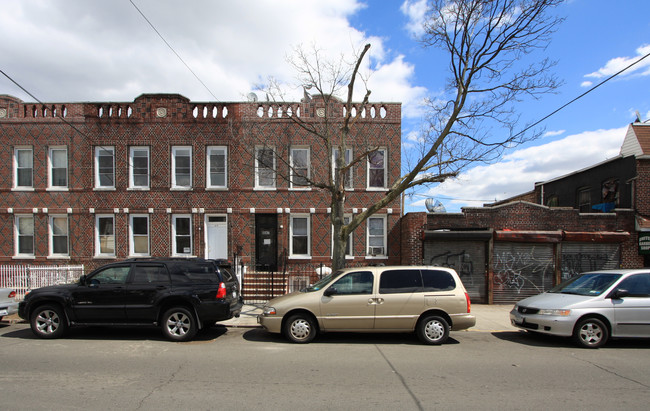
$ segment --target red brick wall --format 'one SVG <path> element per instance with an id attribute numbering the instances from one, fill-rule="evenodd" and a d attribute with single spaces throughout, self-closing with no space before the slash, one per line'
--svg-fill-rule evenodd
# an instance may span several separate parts
<path id="1" fill-rule="evenodd" d="M 302 120 L 316 124 L 323 121 L 314 114 L 319 102 L 316 98 L 311 104 L 229 103 L 196 103 L 178 95 L 157 94 L 141 96 L 129 103 L 59 103 L 35 104 L 4 96 L 0 97 L 0 108 L 7 109 L 7 116 L 0 119 L 0 236 L 4 240 L 0 246 L 0 261 L 15 261 L 13 223 L 14 214 L 31 214 L 35 207 L 36 261 L 40 263 L 61 263 L 48 258 L 47 221 L 49 214 L 66 214 L 69 207 L 70 259 L 62 263 L 83 263 L 90 267 L 106 262 L 94 257 L 94 214 L 112 214 L 115 208 L 117 258 L 128 257 L 128 213 L 150 214 L 151 255 L 169 256 L 171 245 L 171 216 L 168 212 L 193 215 L 194 255 L 204 255 L 204 213 L 228 214 L 230 254 L 238 249 L 247 261 L 254 259 L 254 208 L 257 213 L 276 213 L 279 207 L 279 252 L 288 247 L 289 217 L 284 210 L 289 208 L 292 213 L 309 213 L 312 208 L 312 262 L 330 262 L 331 230 L 329 220 L 330 197 L 325 190 L 293 191 L 286 180 L 278 178 L 276 191 L 254 191 L 254 164 L 252 153 L 255 144 L 274 144 L 282 158 L 278 163 L 278 173 L 286 171 L 290 145 L 309 145 L 314 176 L 328 176 L 327 160 L 330 155 L 320 142 L 286 115 L 288 109 Z M 352 129 L 348 141 L 357 155 L 370 146 L 386 147 L 388 155 L 388 183 L 399 176 L 401 167 L 401 107 L 394 103 L 373 103 Z M 221 145 L 228 147 L 228 191 L 206 191 L 206 146 Z M 129 146 L 150 146 L 151 186 L 150 191 L 128 191 Z M 53 145 L 68 146 L 69 190 L 65 192 L 47 191 L 47 148 Z M 191 191 L 171 191 L 171 146 L 192 145 L 193 187 Z M 99 145 L 115 146 L 116 191 L 94 191 L 94 147 Z M 34 157 L 34 191 L 12 191 L 13 149 L 16 145 L 32 146 Z M 383 196 L 383 192 L 366 191 L 366 164 L 358 164 L 353 173 L 355 190 L 347 192 L 346 213 L 359 212 Z M 387 215 L 389 239 L 389 263 L 400 259 L 399 201 L 394 201 L 391 215 L 386 208 L 377 213 Z M 365 262 L 365 224 L 354 233 L 355 261 Z M 342 105 L 336 103 L 332 108 L 335 118 L 343 113 Z M 157 108 L 166 108 L 166 117 L 157 117 Z M 258 108 L 264 116 L 258 117 Z M 281 109 L 285 115 L 278 118 Z M 59 117 L 65 112 L 64 121 Z"/>

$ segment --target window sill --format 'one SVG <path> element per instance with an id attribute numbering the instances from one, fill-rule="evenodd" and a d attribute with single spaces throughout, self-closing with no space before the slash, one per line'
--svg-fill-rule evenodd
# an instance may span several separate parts
<path id="1" fill-rule="evenodd" d="M 277 191 L 277 188 L 275 187 L 254 187 L 254 191 Z"/>
<path id="2" fill-rule="evenodd" d="M 388 259 L 388 256 L 365 256 L 365 259 L 368 260 L 384 260 Z"/>
<path id="3" fill-rule="evenodd" d="M 172 187 L 171 186 L 170 191 L 193 191 L 193 188 L 191 187 Z"/>
<path id="4" fill-rule="evenodd" d="M 36 257 L 33 255 L 15 255 L 17 256 L 12 256 L 12 259 L 17 260 L 23 259 L 28 260 L 34 260 Z"/>
<path id="5" fill-rule="evenodd" d="M 305 255 L 295 255 L 287 257 L 290 260 L 311 260 L 312 258 L 311 256 Z"/>
<path id="6" fill-rule="evenodd" d="M 68 192 L 69 190 L 69 188 L 65 187 L 57 188 L 59 187 L 49 187 L 45 189 L 47 190 L 45 191 L 50 192 Z"/>
<path id="7" fill-rule="evenodd" d="M 106 255 L 97 255 L 93 256 L 93 259 L 100 260 L 113 260 L 117 259 L 117 257 L 113 255 L 112 256 Z"/>
<path id="8" fill-rule="evenodd" d="M 93 191 L 116 191 L 116 188 L 114 187 L 97 187 L 93 188 Z"/>
<path id="9" fill-rule="evenodd" d="M 150 191 L 150 188 L 148 187 L 129 187 L 128 186 L 127 191 Z"/>
<path id="10" fill-rule="evenodd" d="M 291 187 L 287 190 L 290 191 L 303 192 L 307 192 L 312 191 L 312 187 L 304 188 Z"/>
<path id="11" fill-rule="evenodd" d="M 208 191 L 227 191 L 230 189 L 227 187 L 206 187 L 205 190 Z"/>
<path id="12" fill-rule="evenodd" d="M 366 191 L 379 192 L 385 192 L 389 191 L 388 188 L 371 187 L 367 187 L 366 190 Z"/>
<path id="13" fill-rule="evenodd" d="M 46 257 L 49 260 L 69 260 L 72 258 L 68 255 L 50 255 Z"/>
<path id="14" fill-rule="evenodd" d="M 14 187 L 10 190 L 12 191 L 19 192 L 33 192 L 36 190 L 32 187 Z"/>

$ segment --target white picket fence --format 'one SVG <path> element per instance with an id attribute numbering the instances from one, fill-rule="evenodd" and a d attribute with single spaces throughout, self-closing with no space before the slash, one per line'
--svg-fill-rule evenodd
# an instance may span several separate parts
<path id="1" fill-rule="evenodd" d="M 5 287 L 15 289 L 17 300 L 22 300 L 28 290 L 51 285 L 73 283 L 77 281 L 84 272 L 84 265 L 56 266 L 6 265 L 0 265 L 0 287 Z"/>

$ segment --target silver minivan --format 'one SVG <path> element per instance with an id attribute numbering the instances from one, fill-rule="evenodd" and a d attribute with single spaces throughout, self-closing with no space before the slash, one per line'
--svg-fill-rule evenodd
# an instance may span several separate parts
<path id="1" fill-rule="evenodd" d="M 510 313 L 510 319 L 513 326 L 530 331 L 561 336 L 572 336 L 578 345 L 589 348 L 598 348 L 605 344 L 610 337 L 650 337 L 650 269 L 636 269 L 634 270 L 608 270 L 585 273 L 571 278 L 547 292 L 518 301 Z"/>
<path id="2" fill-rule="evenodd" d="M 416 332 L 421 341 L 427 344 L 443 344 L 448 337 L 450 330 L 463 330 L 475 325 L 476 319 L 470 312 L 470 299 L 457 273 L 452 269 L 440 267 L 418 266 L 379 266 L 350 268 L 334 272 L 306 289 L 273 299 L 264 306 L 263 313 L 258 316 L 258 321 L 268 332 L 283 333 L 291 342 L 308 343 L 320 332 L 350 331 L 359 332 Z"/>

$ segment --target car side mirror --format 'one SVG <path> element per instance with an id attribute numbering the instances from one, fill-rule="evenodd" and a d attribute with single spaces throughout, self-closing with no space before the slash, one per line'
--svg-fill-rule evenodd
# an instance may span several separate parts
<path id="1" fill-rule="evenodd" d="M 323 295 L 327 297 L 331 297 L 333 295 L 337 293 L 337 289 L 334 287 L 330 287 L 324 291 Z"/>
<path id="2" fill-rule="evenodd" d="M 77 283 L 81 286 L 87 285 L 86 284 L 86 279 L 87 279 L 86 275 L 81 275 L 79 279 L 79 283 Z"/>
<path id="3" fill-rule="evenodd" d="M 622 289 L 616 289 L 611 293 L 609 297 L 612 299 L 621 299 L 630 295 L 630 293 L 628 290 Z"/>

